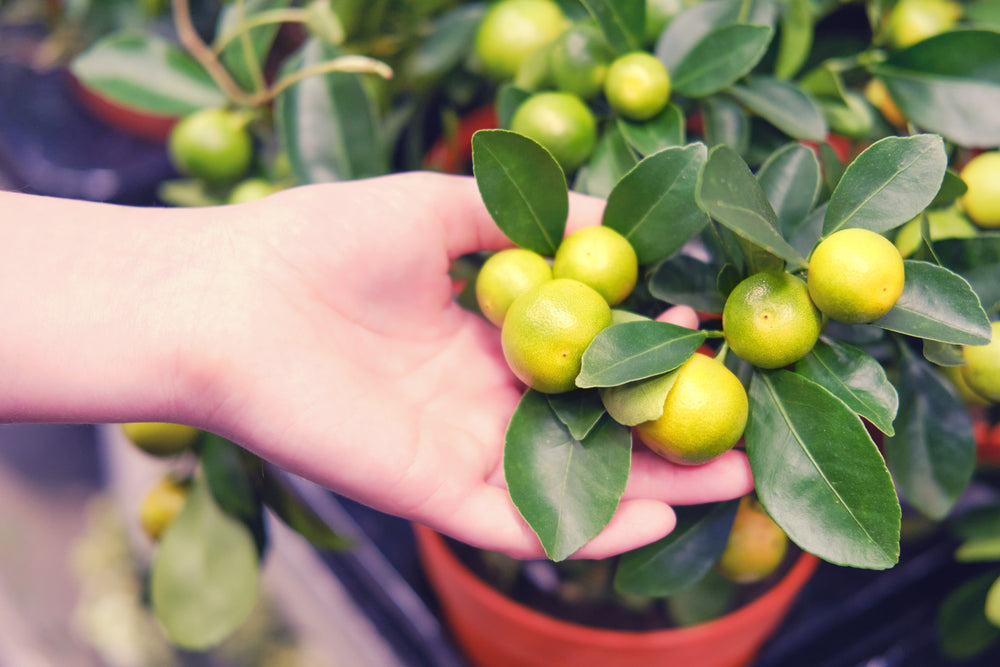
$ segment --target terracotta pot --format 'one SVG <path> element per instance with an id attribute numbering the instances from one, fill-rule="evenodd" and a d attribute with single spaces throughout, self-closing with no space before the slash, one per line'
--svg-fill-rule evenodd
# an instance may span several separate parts
<path id="1" fill-rule="evenodd" d="M 94 116 L 109 126 L 136 137 L 156 142 L 165 143 L 172 128 L 179 121 L 179 116 L 157 114 L 128 107 L 110 99 L 85 86 L 76 77 L 69 75 L 70 86 L 83 106 Z"/>
<path id="2" fill-rule="evenodd" d="M 803 554 L 783 579 L 759 598 L 723 617 L 706 623 L 684 628 L 634 632 L 595 628 L 563 621 L 544 615 L 505 596 L 479 578 L 458 559 L 440 535 L 426 527 L 414 525 L 422 564 L 441 605 L 446 620 L 458 644 L 473 664 L 479 667 L 549 667 L 553 665 L 634 667 L 669 665 L 673 667 L 739 667 L 749 664 L 786 615 L 796 596 L 817 567 L 819 560 L 810 554 Z"/>

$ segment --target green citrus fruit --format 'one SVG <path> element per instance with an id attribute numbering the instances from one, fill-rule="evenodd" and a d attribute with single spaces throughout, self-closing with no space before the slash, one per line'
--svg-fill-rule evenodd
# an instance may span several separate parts
<path id="1" fill-rule="evenodd" d="M 608 68 L 614 54 L 600 29 L 590 24 L 576 24 L 565 32 L 555 41 L 549 54 L 549 65 L 553 82 L 558 90 L 575 94 L 584 99 L 592 98 L 602 91 Z"/>
<path id="2" fill-rule="evenodd" d="M 282 189 L 281 187 L 263 178 L 249 178 L 238 183 L 230 192 L 228 200 L 228 204 L 234 204 L 245 203 L 261 199 Z"/>
<path id="3" fill-rule="evenodd" d="M 248 116 L 243 113 L 221 109 L 202 109 L 182 118 L 174 127 L 168 139 L 168 151 L 173 164 L 181 173 L 214 184 L 231 183 L 244 174 L 250 166 L 253 156 L 253 140 L 247 128 Z"/>
<path id="4" fill-rule="evenodd" d="M 549 43 L 561 34 L 569 23 L 558 4 L 549 0 L 501 0 L 490 7 L 484 16 L 475 36 L 474 52 L 487 75 L 498 80 L 508 80 L 514 77 L 525 60 L 538 48 Z"/>
<path id="5" fill-rule="evenodd" d="M 670 98 L 671 86 L 669 74 L 663 63 L 650 53 L 642 52 L 633 52 L 616 58 L 612 63 L 607 73 L 604 89 L 607 100 L 612 109 L 626 118 L 639 121 L 648 120 L 663 110 Z"/>
<path id="6" fill-rule="evenodd" d="M 809 262 L 808 287 L 813 301 L 824 314 L 838 321 L 854 324 L 874 321 L 889 311 L 901 295 L 904 284 L 904 264 L 898 249 L 888 239 L 872 231 L 859 228 L 851 228 L 838 231 L 821 241 L 814 250 Z"/>
<path id="7" fill-rule="evenodd" d="M 900 48 L 909 46 L 954 27 L 961 15 L 962 9 L 958 3 L 947 0 L 901 0 L 892 7 L 887 24 L 888 36 L 893 45 Z"/>
<path id="8" fill-rule="evenodd" d="M 732 448 L 742 436 L 748 416 L 748 399 L 744 388 L 739 379 L 719 360 L 697 353 L 672 372 L 673 382 L 666 396 L 663 412 L 659 418 L 642 423 L 635 427 L 640 440 L 652 450 L 667 459 L 676 463 L 693 465 L 707 462 Z"/>
<path id="9" fill-rule="evenodd" d="M 183 508 L 187 498 L 187 489 L 185 484 L 168 474 L 159 480 L 144 496 L 139 509 L 139 521 L 144 531 L 151 540 L 157 541 L 166 527 L 180 512 Z"/>
<path id="10" fill-rule="evenodd" d="M 733 581 L 744 584 L 760 581 L 775 571 L 783 561 L 788 547 L 788 539 L 785 533 L 770 517 L 758 503 L 749 497 L 745 497 L 740 500 L 735 519 L 723 552 L 716 565 L 719 572 Z"/>
<path id="11" fill-rule="evenodd" d="M 995 403 L 1000 401 L 1000 335 L 1000 322 L 992 322 L 992 338 L 988 344 L 979 346 L 963 346 L 963 356 L 967 365 L 960 366 L 963 377 L 969 388 L 984 398 Z"/>
<path id="12" fill-rule="evenodd" d="M 808 287 L 803 280 L 782 270 L 775 270 L 754 274 L 740 282 L 727 297 L 723 313 L 723 328 L 726 340 L 733 353 L 755 366 L 768 369 L 784 367 L 797 361 L 807 354 L 815 345 L 823 325 L 822 315 L 810 297 Z"/>
<path id="13" fill-rule="evenodd" d="M 968 189 L 961 199 L 961 203 L 969 217 L 980 226 L 993 229 L 1000 228 L 1000 151 L 992 151 L 982 153 L 973 158 L 962 168 L 960 175 Z"/>
<path id="14" fill-rule="evenodd" d="M 605 299 L 594 290 L 581 282 L 569 279 L 554 279 L 543 283 L 518 297 L 511 305 L 503 322 L 501 333 L 501 342 L 504 355 L 512 371 L 519 379 L 532 388 L 545 393 L 562 393 L 576 388 L 575 380 L 580 371 L 582 354 L 597 334 L 612 323 L 611 311 Z"/>
<path id="15" fill-rule="evenodd" d="M 905 128 L 908 121 L 906 117 L 891 96 L 885 84 L 882 80 L 873 78 L 868 81 L 864 88 L 864 93 L 869 102 L 874 106 L 891 125 L 897 128 Z"/>
<path id="16" fill-rule="evenodd" d="M 976 226 L 956 207 L 950 207 L 943 209 L 936 209 L 927 211 L 929 234 L 932 241 L 950 238 L 972 238 L 978 234 Z M 895 235 L 894 242 L 902 257 L 908 257 L 918 250 L 922 243 L 921 230 L 921 217 L 919 215 L 900 227 Z"/>
<path id="17" fill-rule="evenodd" d="M 571 278 L 587 284 L 601 294 L 611 306 L 617 305 L 631 293 L 638 279 L 638 260 L 634 249 L 625 237 L 609 227 L 601 226 L 584 227 L 568 236 L 561 243 L 554 256 L 553 273 L 554 278 Z"/>
<path id="18" fill-rule="evenodd" d="M 959 396 L 966 404 L 988 406 L 991 402 L 985 398 L 970 387 L 966 381 L 962 370 L 963 366 L 944 366 L 940 368 L 943 374 L 951 383 L 955 388 Z"/>
<path id="19" fill-rule="evenodd" d="M 536 141 L 550 152 L 566 173 L 573 172 L 589 158 L 595 148 L 597 140 L 597 125 L 593 112 L 578 96 L 563 92 L 544 92 L 534 94 L 522 103 L 515 112 L 511 121 L 511 129 Z"/>
<path id="20" fill-rule="evenodd" d="M 509 248 L 498 252 L 489 257 L 481 268 L 477 278 L 475 287 L 478 304 L 483 315 L 496 326 L 501 326 L 509 307 L 517 297 L 542 283 L 552 279 L 552 269 L 544 257 L 532 251 L 521 248 Z"/>
<path id="21" fill-rule="evenodd" d="M 198 429 L 187 425 L 159 422 L 133 422 L 122 424 L 122 430 L 128 439 L 144 452 L 159 457 L 171 457 L 187 451 L 196 441 L 200 433 Z"/>

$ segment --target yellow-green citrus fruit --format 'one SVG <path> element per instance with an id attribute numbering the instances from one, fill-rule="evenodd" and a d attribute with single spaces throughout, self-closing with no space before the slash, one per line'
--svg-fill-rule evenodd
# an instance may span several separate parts
<path id="1" fill-rule="evenodd" d="M 1000 401 L 1000 334 L 1000 322 L 992 322 L 992 338 L 988 344 L 980 346 L 963 346 L 963 355 L 966 365 L 960 366 L 963 378 L 971 389 L 984 398 L 995 403 Z"/>
<path id="2" fill-rule="evenodd" d="M 932 241 L 951 238 L 971 238 L 977 235 L 978 231 L 975 225 L 956 207 L 949 207 L 944 209 L 936 209 L 927 211 L 929 235 Z M 922 243 L 921 230 L 921 217 L 919 215 L 900 227 L 895 236 L 894 242 L 902 257 L 906 258 L 916 252 Z"/>
<path id="3" fill-rule="evenodd" d="M 970 387 L 966 381 L 962 370 L 962 366 L 943 366 L 941 369 L 942 374 L 948 379 L 955 388 L 959 396 L 966 404 L 988 406 L 991 402 L 985 398 Z"/>
<path id="4" fill-rule="evenodd" d="M 475 36 L 474 52 L 487 75 L 498 80 L 508 80 L 514 77 L 525 60 L 537 49 L 551 42 L 565 30 L 569 23 L 558 4 L 549 0 L 501 0 L 489 8 L 482 20 Z"/>
<path id="5" fill-rule="evenodd" d="M 549 65 L 553 82 L 558 90 L 575 94 L 584 99 L 589 99 L 602 91 L 608 68 L 614 54 L 600 29 L 590 24 L 576 24 L 561 35 L 554 43 L 549 54 Z"/>
<path id="6" fill-rule="evenodd" d="M 723 313 L 723 328 L 726 340 L 732 352 L 752 365 L 767 369 L 780 368 L 796 362 L 808 353 L 816 343 L 823 325 L 822 315 L 811 299 L 807 285 L 803 280 L 781 269 L 754 274 L 740 282 L 727 297 Z"/>
<path id="7" fill-rule="evenodd" d="M 501 342 L 504 355 L 513 373 L 528 386 L 544 393 L 562 393 L 576 388 L 575 380 L 580 371 L 582 355 L 597 334 L 612 323 L 611 310 L 604 298 L 594 290 L 581 282 L 569 279 L 555 279 L 545 282 L 520 296 L 512 303 L 504 320 L 501 332 Z"/>
<path id="8" fill-rule="evenodd" d="M 882 115 L 893 127 L 900 128 L 905 128 L 908 121 L 906 117 L 891 96 L 885 84 L 882 80 L 873 78 L 868 81 L 865 86 L 864 91 L 865 96 L 872 105 L 879 110 Z"/>
<path id="9" fill-rule="evenodd" d="M 1000 228 L 1000 151 L 992 151 L 979 154 L 968 162 L 961 170 L 960 175 L 968 189 L 961 199 L 961 203 L 969 217 L 980 226 L 992 229 Z"/>
<path id="10" fill-rule="evenodd" d="M 550 152 L 566 173 L 573 172 L 589 158 L 595 148 L 597 140 L 597 125 L 593 112 L 578 96 L 563 92 L 544 92 L 534 94 L 522 103 L 515 112 L 511 121 L 511 130 L 535 140 Z"/>
<path id="11" fill-rule="evenodd" d="M 200 433 L 198 429 L 187 425 L 159 422 L 131 422 L 122 424 L 122 429 L 127 438 L 141 450 L 151 455 L 163 458 L 178 455 L 190 449 L 197 439 Z"/>
<path id="12" fill-rule="evenodd" d="M 601 294 L 612 307 L 619 304 L 631 293 L 638 279 L 638 261 L 636 253 L 627 239 L 615 230 L 604 226 L 593 226 L 583 228 L 567 236 L 561 243 L 555 254 L 553 266 L 553 277 L 575 279 L 588 285 Z"/>
<path id="13" fill-rule="evenodd" d="M 158 540 L 166 527 L 183 509 L 187 496 L 186 486 L 178 480 L 168 475 L 159 480 L 147 493 L 140 504 L 139 513 L 140 524 L 147 536 L 154 541 Z"/>
<path id="14" fill-rule="evenodd" d="M 733 581 L 744 584 L 760 581 L 775 571 L 783 561 L 788 547 L 788 539 L 785 533 L 770 517 L 757 502 L 748 497 L 744 497 L 740 501 L 735 519 L 723 552 L 716 565 L 719 572 Z"/>
<path id="15" fill-rule="evenodd" d="M 743 434 L 748 414 L 748 399 L 744 388 L 739 379 L 719 360 L 697 353 L 674 371 L 673 383 L 666 396 L 663 412 L 659 418 L 639 424 L 635 429 L 641 441 L 654 452 L 675 463 L 690 465 L 701 464 L 713 459 L 734 447 Z"/>
<path id="16" fill-rule="evenodd" d="M 893 6 L 887 24 L 888 35 L 892 44 L 900 48 L 909 46 L 954 27 L 961 15 L 961 7 L 958 3 L 947 0 L 901 0 Z"/>
<path id="17" fill-rule="evenodd" d="M 535 287 L 552 279 L 552 270 L 546 259 L 537 253 L 523 248 L 509 248 L 495 253 L 484 262 L 477 277 L 475 288 L 479 308 L 485 317 L 496 326 L 501 326 L 510 306 L 516 298 Z"/>
<path id="18" fill-rule="evenodd" d="M 638 121 L 647 120 L 662 111 L 669 100 L 671 89 L 669 73 L 663 63 L 650 53 L 644 52 L 633 52 L 616 58 L 608 70 L 604 85 L 605 95 L 610 106 L 625 118 Z"/>
<path id="19" fill-rule="evenodd" d="M 904 266 L 902 258 L 896 246 L 882 235 L 862 228 L 851 228 L 838 231 L 821 241 L 814 250 L 810 259 L 807 283 L 812 300 L 823 313 L 833 319 L 852 324 L 871 322 L 889 311 L 901 295 L 904 284 Z"/>
<path id="20" fill-rule="evenodd" d="M 244 174 L 250 166 L 253 156 L 253 141 L 247 126 L 248 116 L 243 113 L 216 108 L 199 110 L 182 118 L 173 128 L 168 139 L 168 150 L 172 163 L 182 174 L 214 184 L 231 183 Z"/>
<path id="21" fill-rule="evenodd" d="M 282 189 L 280 186 L 262 178 L 249 178 L 238 183 L 230 192 L 228 199 L 228 204 L 234 204 L 245 203 L 261 199 Z"/>

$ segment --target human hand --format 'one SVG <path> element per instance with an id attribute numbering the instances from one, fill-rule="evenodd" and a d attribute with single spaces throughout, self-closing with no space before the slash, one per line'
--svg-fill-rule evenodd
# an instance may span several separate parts
<path id="1" fill-rule="evenodd" d="M 497 328 L 456 304 L 449 266 L 461 254 L 510 246 L 487 213 L 473 179 L 412 172 L 364 181 L 296 188 L 247 205 L 219 210 L 224 217 L 212 238 L 221 256 L 204 312 L 212 314 L 200 329 L 198 364 L 187 375 L 179 417 L 230 438 L 281 467 L 377 509 L 417 521 L 470 544 L 527 559 L 544 555 L 537 538 L 519 515 L 504 487 L 502 457 L 505 427 L 523 391 L 503 360 Z M 637 445 L 627 490 L 610 525 L 575 555 L 596 559 L 637 547 L 670 533 L 676 520 L 670 505 L 727 499 L 745 494 L 753 485 L 744 453 L 733 451 L 702 467 L 675 466 Z M 573 195 L 568 230 L 600 222 L 604 201 Z M 698 325 L 693 310 L 680 308 L 668 312 L 668 320 L 688 326 Z"/>

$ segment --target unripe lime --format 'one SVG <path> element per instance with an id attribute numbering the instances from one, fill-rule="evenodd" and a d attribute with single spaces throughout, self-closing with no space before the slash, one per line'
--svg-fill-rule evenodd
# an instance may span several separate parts
<path id="1" fill-rule="evenodd" d="M 253 140 L 247 128 L 248 117 L 243 113 L 214 108 L 199 110 L 181 119 L 173 129 L 168 139 L 169 155 L 175 167 L 183 174 L 214 184 L 222 184 L 234 182 L 248 170 L 253 156 Z"/>
<path id="2" fill-rule="evenodd" d="M 604 89 L 608 103 L 614 110 L 626 118 L 638 121 L 648 120 L 663 110 L 670 98 L 671 86 L 669 73 L 663 63 L 650 53 L 644 52 L 634 52 L 619 57 L 613 61 L 607 73 Z"/>
<path id="3" fill-rule="evenodd" d="M 562 33 L 569 23 L 557 3 L 547 0 L 501 0 L 490 7 L 484 16 L 475 37 L 474 51 L 487 75 L 498 80 L 508 80 L 514 77 L 525 60 L 537 49 L 549 43 Z"/>
<path id="4" fill-rule="evenodd" d="M 554 278 L 570 278 L 585 283 L 600 293 L 612 307 L 617 305 L 631 293 L 638 279 L 638 261 L 635 251 L 626 238 L 612 228 L 603 226 L 593 226 L 583 228 L 571 234 L 563 240 L 556 252 L 552 269 Z"/>
<path id="5" fill-rule="evenodd" d="M 544 257 L 532 251 L 521 248 L 509 248 L 498 252 L 488 258 L 481 268 L 477 278 L 475 287 L 478 304 L 483 315 L 496 326 L 501 326 L 510 306 L 516 298 L 542 283 L 552 279 L 552 269 Z"/>
<path id="6" fill-rule="evenodd" d="M 585 162 L 593 152 L 597 142 L 597 124 L 593 112 L 577 95 L 561 92 L 543 92 L 532 95 L 519 106 L 511 119 L 511 130 L 535 140 L 550 152 L 566 173 L 572 173 Z"/>
<path id="7" fill-rule="evenodd" d="M 190 449 L 200 434 L 199 430 L 191 426 L 179 424 L 160 422 L 132 422 L 122 424 L 122 429 L 127 438 L 137 447 L 148 454 L 163 458 L 178 455 Z"/>

